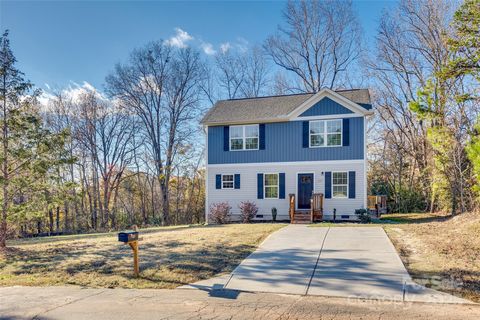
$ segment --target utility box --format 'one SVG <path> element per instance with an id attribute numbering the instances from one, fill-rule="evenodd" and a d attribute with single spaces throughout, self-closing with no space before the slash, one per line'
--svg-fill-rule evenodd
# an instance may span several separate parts
<path id="1" fill-rule="evenodd" d="M 118 233 L 118 241 L 121 242 L 127 243 L 140 240 L 139 239 L 139 232 L 137 231 L 125 231 Z"/>

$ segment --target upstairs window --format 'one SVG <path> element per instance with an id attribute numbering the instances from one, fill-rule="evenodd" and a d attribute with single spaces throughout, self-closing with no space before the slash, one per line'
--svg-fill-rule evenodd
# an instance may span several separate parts
<path id="1" fill-rule="evenodd" d="M 348 177 L 347 172 L 332 172 L 332 190 L 333 198 L 347 198 L 348 194 Z"/>
<path id="2" fill-rule="evenodd" d="M 230 126 L 229 130 L 230 130 L 229 134 L 230 138 L 230 150 L 258 150 L 259 146 L 259 124 L 249 125 Z"/>
<path id="3" fill-rule="evenodd" d="M 342 119 L 336 119 L 334 120 L 326 120 L 310 121 L 309 124 L 310 128 L 309 133 L 310 143 L 310 147 L 340 146 L 342 145 Z"/>

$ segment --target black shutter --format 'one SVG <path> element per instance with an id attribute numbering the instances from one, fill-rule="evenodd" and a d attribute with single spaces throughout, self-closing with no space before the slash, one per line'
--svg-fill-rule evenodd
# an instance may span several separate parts
<path id="1" fill-rule="evenodd" d="M 354 199 L 356 195 L 355 194 L 356 186 L 355 188 L 356 183 L 355 180 L 355 171 L 349 171 L 349 187 L 348 196 L 350 199 Z"/>
<path id="2" fill-rule="evenodd" d="M 229 131 L 229 126 L 224 126 L 224 151 L 228 151 L 230 150 L 230 146 Z"/>
<path id="3" fill-rule="evenodd" d="M 222 178 L 220 174 L 217 174 L 216 177 L 216 189 L 221 189 L 221 183 Z"/>
<path id="4" fill-rule="evenodd" d="M 325 172 L 325 198 L 328 199 L 332 197 L 332 181 L 331 172 Z"/>
<path id="5" fill-rule="evenodd" d="M 302 126 L 303 124 L 303 148 L 309 148 L 309 121 L 303 121 Z"/>
<path id="6" fill-rule="evenodd" d="M 240 189 L 240 174 L 235 174 L 234 177 L 234 189 Z"/>
<path id="7" fill-rule="evenodd" d="M 262 173 L 258 173 L 257 176 L 257 199 L 263 199 L 264 197 L 263 192 L 264 186 L 263 181 L 263 175 Z"/>
<path id="8" fill-rule="evenodd" d="M 279 173 L 279 199 L 285 199 L 285 173 Z"/>
<path id="9" fill-rule="evenodd" d="M 344 118 L 343 121 L 343 128 L 342 135 L 343 141 L 342 145 L 345 146 L 349 146 L 350 134 L 349 118 Z"/>
<path id="10" fill-rule="evenodd" d="M 265 124 L 260 124 L 259 127 L 259 148 L 260 150 L 264 150 L 265 148 Z"/>

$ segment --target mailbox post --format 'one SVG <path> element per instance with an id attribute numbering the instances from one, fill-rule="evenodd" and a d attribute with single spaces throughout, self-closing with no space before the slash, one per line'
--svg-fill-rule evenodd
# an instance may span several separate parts
<path id="1" fill-rule="evenodd" d="M 128 244 L 131 248 L 133 252 L 134 264 L 134 272 L 136 277 L 140 276 L 139 275 L 138 251 L 138 248 L 139 234 L 137 226 L 133 226 L 132 230 L 125 231 L 118 233 L 118 241 L 125 243 L 123 244 Z"/>

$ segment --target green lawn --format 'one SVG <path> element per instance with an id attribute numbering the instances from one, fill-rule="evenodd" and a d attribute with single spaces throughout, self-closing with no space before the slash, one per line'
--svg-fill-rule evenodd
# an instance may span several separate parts
<path id="1" fill-rule="evenodd" d="M 138 279 L 134 278 L 132 272 L 133 259 L 130 247 L 117 241 L 117 233 L 111 233 L 65 236 L 10 241 L 8 244 L 11 249 L 5 253 L 0 254 L 0 286 L 23 285 L 41 286 L 56 285 L 78 285 L 90 287 L 159 288 L 170 288 L 208 278 L 218 274 L 231 272 L 247 255 L 254 251 L 260 242 L 272 232 L 282 228 L 286 224 L 230 224 L 214 226 L 180 226 L 155 228 L 140 230 L 142 239 L 139 253 L 141 274 Z"/>

